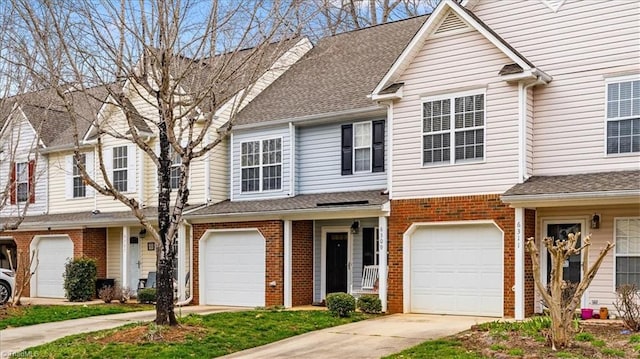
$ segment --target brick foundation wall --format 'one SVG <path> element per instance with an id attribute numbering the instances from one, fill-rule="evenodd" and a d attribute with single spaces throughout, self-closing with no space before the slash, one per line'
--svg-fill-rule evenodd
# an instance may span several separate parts
<path id="1" fill-rule="evenodd" d="M 515 210 L 509 207 L 500 200 L 500 194 L 490 195 L 466 196 L 400 200 L 391 200 L 391 214 L 389 218 L 389 239 L 388 243 L 389 257 L 388 292 L 388 312 L 393 313 L 403 312 L 403 235 L 413 222 L 461 221 L 472 220 L 493 220 L 504 231 L 504 315 L 509 318 L 514 316 L 515 297 L 512 288 L 515 283 L 514 276 L 514 266 Z"/>
<path id="2" fill-rule="evenodd" d="M 283 282 L 284 278 L 283 274 L 284 258 L 283 222 L 278 220 L 272 221 L 237 222 L 221 223 L 193 224 L 193 233 L 194 242 L 193 255 L 193 304 L 199 304 L 199 242 L 207 229 L 216 229 L 257 228 L 265 239 L 266 256 L 265 297 L 265 306 L 283 305 L 284 301 Z M 268 286 L 271 281 L 276 281 L 276 287 Z"/>
<path id="3" fill-rule="evenodd" d="M 106 229 L 102 228 L 96 229 L 49 230 L 45 231 L 30 231 L 8 232 L 6 234 L 11 236 L 16 243 L 18 252 L 30 253 L 30 246 L 31 242 L 35 236 L 68 236 L 73 243 L 73 255 L 75 259 L 83 256 L 96 259 L 98 277 L 106 277 Z M 30 285 L 25 288 L 23 293 L 23 297 L 30 297 Z M 20 270 L 18 272 L 17 284 L 22 281 Z"/>
<path id="4" fill-rule="evenodd" d="M 535 284 L 533 276 L 532 261 L 529 253 L 525 251 L 524 262 L 525 267 L 524 276 L 525 304 L 524 302 L 525 316 L 530 316 L 534 314 L 535 306 Z M 535 237 L 536 223 L 536 210 L 526 209 L 524 214 L 525 220 L 524 229 L 525 239 Z"/>
<path id="5" fill-rule="evenodd" d="M 313 300 L 313 221 L 293 221 L 292 226 L 292 306 L 308 305 L 312 304 Z"/>

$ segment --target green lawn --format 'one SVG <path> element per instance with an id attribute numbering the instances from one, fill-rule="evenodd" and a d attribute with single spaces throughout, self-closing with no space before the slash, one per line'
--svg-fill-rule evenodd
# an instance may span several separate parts
<path id="1" fill-rule="evenodd" d="M 427 341 L 421 344 L 398 353 L 383 358 L 386 359 L 397 359 L 414 358 L 437 359 L 441 358 L 458 359 L 480 359 L 484 358 L 481 354 L 466 351 L 464 347 L 458 342 L 454 340 L 441 339 L 439 340 L 435 340 Z"/>
<path id="2" fill-rule="evenodd" d="M 251 311 L 220 313 L 202 316 L 193 314 L 180 319 L 182 329 L 171 332 L 165 327 L 160 327 L 146 323 L 134 324 L 114 329 L 67 337 L 51 343 L 25 350 L 34 357 L 61 358 L 200 358 L 211 358 L 262 345 L 307 332 L 366 319 L 373 316 L 359 313 L 354 314 L 348 318 L 336 318 L 326 311 L 282 311 L 255 310 Z M 189 333 L 183 338 L 176 338 L 175 333 L 181 330 Z M 127 343 L 115 342 L 116 337 L 125 337 Z M 148 341 L 148 336 L 154 336 L 160 340 Z"/>
<path id="3" fill-rule="evenodd" d="M 145 310 L 152 310 L 155 308 L 151 305 L 131 304 L 117 304 L 112 304 L 76 305 L 32 305 L 9 308 L 7 310 L 6 316 L 0 317 L 0 329 L 4 329 L 10 327 L 16 327 L 81 318 L 103 315 Z"/>

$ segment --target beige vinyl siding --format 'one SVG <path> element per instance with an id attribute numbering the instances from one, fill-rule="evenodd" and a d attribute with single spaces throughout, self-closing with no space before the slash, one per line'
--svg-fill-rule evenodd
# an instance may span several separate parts
<path id="1" fill-rule="evenodd" d="M 118 284 L 122 285 L 122 262 L 122 232 L 121 228 L 107 228 L 107 278 L 114 278 Z"/>
<path id="2" fill-rule="evenodd" d="M 639 154 L 625 155 L 605 155 L 605 80 L 619 75 L 640 74 L 640 43 L 638 39 L 638 24 L 640 20 L 640 8 L 637 1 L 581 1 L 569 0 L 555 13 L 538 1 L 481 1 L 474 9 L 474 13 L 534 64 L 552 76 L 553 80 L 549 85 L 536 87 L 534 91 L 533 166 L 534 175 L 555 175 L 559 174 L 638 169 Z"/>
<path id="3" fill-rule="evenodd" d="M 503 192 L 517 182 L 518 160 L 518 87 L 502 81 L 497 74 L 504 64 L 512 63 L 506 56 L 476 31 L 428 39 L 397 82 L 405 82 L 403 99 L 394 105 L 393 137 L 393 193 L 395 199 L 417 197 L 423 197 Z M 485 159 L 480 161 L 438 166 L 422 166 L 422 98 L 474 89 L 486 89 L 485 102 Z"/>
<path id="4" fill-rule="evenodd" d="M 617 205 L 613 206 L 577 207 L 537 208 L 536 240 L 541 240 L 546 233 L 543 222 L 548 220 L 579 219 L 584 220 L 588 227 L 582 230 L 585 235 L 591 233 L 592 244 L 589 255 L 589 263 L 594 263 L 601 249 L 609 242 L 615 243 L 614 232 L 614 219 L 618 217 L 635 217 L 640 216 L 640 205 Z M 615 310 L 613 304 L 615 297 L 614 247 L 612 252 L 607 255 L 586 294 L 586 301 L 589 306 L 596 309 L 602 306 L 608 307 L 610 311 Z M 600 214 L 600 229 L 590 229 L 590 220 L 594 213 Z M 536 303 L 540 302 L 537 293 L 536 294 Z M 593 304 L 594 299 L 598 304 Z"/>
<path id="5" fill-rule="evenodd" d="M 210 163 L 209 171 L 210 173 L 210 182 L 207 184 L 210 189 L 210 196 L 213 203 L 216 203 L 228 199 L 230 195 L 229 190 L 229 145 L 228 147 L 229 140 L 225 139 L 216 146 L 209 154 L 209 158 L 207 159 Z"/>
<path id="6" fill-rule="evenodd" d="M 48 154 L 49 162 L 49 213 L 65 213 L 85 211 L 89 211 L 94 209 L 94 196 L 90 192 L 90 186 L 87 184 L 87 197 L 75 198 L 67 198 L 66 192 L 69 185 L 69 175 L 66 162 L 68 156 L 72 156 L 74 152 L 69 151 L 65 152 L 59 152 Z"/>

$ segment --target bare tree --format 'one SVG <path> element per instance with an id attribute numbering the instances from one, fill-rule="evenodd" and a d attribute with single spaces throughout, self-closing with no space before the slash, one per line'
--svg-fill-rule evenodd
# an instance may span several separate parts
<path id="1" fill-rule="evenodd" d="M 17 254 L 18 264 L 15 264 L 11 262 L 10 269 L 16 272 L 16 283 L 12 298 L 12 305 L 17 306 L 21 306 L 21 300 L 24 290 L 29 286 L 32 276 L 36 272 L 39 262 L 37 250 L 32 250 L 31 252 L 22 250 L 18 250 Z"/>
<path id="2" fill-rule="evenodd" d="M 174 312 L 172 277 L 177 250 L 176 241 L 183 214 L 189 198 L 189 173 L 194 161 L 201 159 L 225 139 L 231 128 L 233 116 L 254 94 L 253 87 L 264 72 L 296 40 L 286 40 L 300 31 L 290 28 L 293 23 L 290 2 L 243 0 L 235 2 L 186 0 L 122 1 L 83 0 L 71 2 L 63 0 L 11 0 L 21 21 L 21 32 L 13 34 L 25 45 L 21 55 L 27 59 L 29 73 L 55 90 L 74 127 L 75 160 L 84 180 L 101 195 L 116 199 L 128 207 L 157 244 L 157 289 L 156 324 L 177 324 Z M 149 217 L 143 209 L 142 199 L 126 193 L 110 175 L 105 158 L 106 138 L 132 142 L 154 163 L 157 175 L 157 216 Z M 82 162 L 80 148 L 83 144 L 82 121 L 91 121 L 97 157 L 97 175 L 90 174 Z M 101 116 L 90 119 L 81 117 L 79 109 L 88 98 L 102 102 L 102 108 L 123 114 L 126 125 L 120 128 Z M 180 162 L 180 173 L 177 188 L 172 189 L 170 178 L 172 163 Z M 217 116 L 224 106 L 230 120 L 221 123 Z"/>
<path id="3" fill-rule="evenodd" d="M 604 259 L 614 246 L 609 242 L 600 252 L 595 262 L 590 267 L 589 262 L 589 251 L 591 244 L 590 234 L 585 237 L 582 246 L 578 247 L 579 232 L 576 234 L 570 233 L 567 240 L 556 240 L 548 237 L 544 238 L 543 242 L 551 258 L 549 291 L 545 288 L 540 275 L 540 256 L 534 237 L 527 239 L 526 247 L 530 254 L 532 261 L 533 274 L 536 287 L 548 307 L 552 321 L 551 334 L 552 350 L 569 346 L 571 338 L 572 324 L 576 310 L 580 304 L 582 296 L 591 283 Z M 582 265 L 583 277 L 577 285 L 575 292 L 568 300 L 563 300 L 563 295 L 568 284 L 563 279 L 564 263 L 573 255 L 582 255 Z"/>
<path id="4" fill-rule="evenodd" d="M 326 35 L 334 35 L 338 33 L 367 27 L 416 16 L 430 13 L 438 4 L 441 0 L 345 0 L 341 1 L 325 0 L 315 0 L 310 2 L 301 2 L 297 7 L 304 7 L 311 20 L 305 23 L 306 31 L 320 37 Z"/>

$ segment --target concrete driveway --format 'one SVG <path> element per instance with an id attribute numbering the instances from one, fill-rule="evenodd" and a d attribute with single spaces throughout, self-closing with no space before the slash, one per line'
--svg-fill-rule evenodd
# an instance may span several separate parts
<path id="1" fill-rule="evenodd" d="M 259 347 L 243 351 L 223 357 L 224 358 L 366 358 L 379 358 L 408 348 L 427 340 L 448 336 L 470 328 L 474 324 L 497 320 L 499 318 L 412 314 L 395 314 L 375 319 L 358 322 L 308 333 Z"/>

